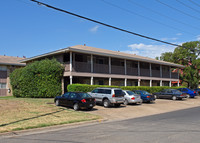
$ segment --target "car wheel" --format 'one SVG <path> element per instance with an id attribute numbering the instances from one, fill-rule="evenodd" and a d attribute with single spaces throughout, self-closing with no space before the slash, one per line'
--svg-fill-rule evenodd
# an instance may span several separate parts
<path id="1" fill-rule="evenodd" d="M 79 106 L 78 103 L 75 103 L 73 107 L 73 108 L 75 111 L 79 110 Z"/>
<path id="2" fill-rule="evenodd" d="M 120 107 L 120 104 L 116 104 L 113 106 L 117 107 Z"/>
<path id="3" fill-rule="evenodd" d="M 110 101 L 108 99 L 104 99 L 103 101 L 103 105 L 106 109 L 107 108 L 110 106 Z"/>
<path id="4" fill-rule="evenodd" d="M 60 106 L 60 103 L 58 99 L 55 101 L 55 105 L 57 106 Z"/>
<path id="5" fill-rule="evenodd" d="M 176 96 L 172 96 L 172 100 L 176 100 L 178 98 Z"/>
<path id="6" fill-rule="evenodd" d="M 127 99 L 125 99 L 124 104 L 124 105 L 128 105 L 129 104 Z"/>

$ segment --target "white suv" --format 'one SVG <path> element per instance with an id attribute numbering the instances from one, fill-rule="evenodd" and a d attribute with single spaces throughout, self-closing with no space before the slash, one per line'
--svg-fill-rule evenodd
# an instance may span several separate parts
<path id="1" fill-rule="evenodd" d="M 112 105 L 116 106 L 114 107 L 119 107 L 121 103 L 122 104 L 123 104 L 124 98 L 124 91 L 123 93 L 122 89 L 118 88 L 97 88 L 95 89 L 91 92 L 89 92 L 90 95 L 95 98 L 97 103 L 103 104 L 103 106 L 107 108 L 108 107 Z"/>

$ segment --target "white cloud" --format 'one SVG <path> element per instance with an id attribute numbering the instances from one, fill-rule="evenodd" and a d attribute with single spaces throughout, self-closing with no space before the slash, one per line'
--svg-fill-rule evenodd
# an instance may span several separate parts
<path id="1" fill-rule="evenodd" d="M 161 56 L 161 53 L 168 52 L 173 52 L 173 50 L 177 47 L 165 45 L 148 45 L 141 43 L 139 44 L 132 44 L 127 46 L 130 48 L 131 48 L 131 50 L 121 51 L 124 52 L 134 54 L 146 57 L 154 58 L 158 56 Z"/>
<path id="2" fill-rule="evenodd" d="M 99 26 L 97 25 L 93 27 L 90 29 L 90 32 L 94 33 L 98 31 Z"/>
<path id="3" fill-rule="evenodd" d="M 197 40 L 200 41 L 200 35 L 197 35 Z"/>
<path id="4" fill-rule="evenodd" d="M 182 33 L 178 33 L 175 35 L 180 36 L 182 35 Z"/>
<path id="5" fill-rule="evenodd" d="M 161 40 L 165 41 L 169 41 L 170 40 L 174 41 L 178 39 L 177 37 L 172 37 L 174 38 L 161 38 Z"/>

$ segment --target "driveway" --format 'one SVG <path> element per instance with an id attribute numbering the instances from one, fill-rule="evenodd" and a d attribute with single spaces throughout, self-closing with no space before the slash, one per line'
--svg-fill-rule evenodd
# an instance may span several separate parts
<path id="1" fill-rule="evenodd" d="M 88 112 L 90 113 L 102 116 L 103 118 L 111 121 L 116 120 L 121 120 L 133 118 L 146 116 L 158 114 L 163 113 L 180 110 L 195 107 L 200 106 L 200 97 L 196 97 L 195 99 L 190 98 L 188 99 L 172 101 L 172 100 L 161 99 L 157 99 L 154 103 L 144 103 L 141 105 L 126 105 L 128 106 L 122 105 L 121 107 L 117 108 L 113 107 L 109 108 L 105 108 L 102 106 L 96 105 L 94 109 L 95 110 Z"/>

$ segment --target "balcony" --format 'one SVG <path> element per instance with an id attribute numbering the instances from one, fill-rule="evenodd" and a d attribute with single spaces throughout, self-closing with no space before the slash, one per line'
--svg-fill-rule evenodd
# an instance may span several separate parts
<path id="1" fill-rule="evenodd" d="M 132 68 L 128 67 L 127 70 L 127 75 L 139 76 L 138 75 L 138 68 Z"/>
<path id="2" fill-rule="evenodd" d="M 65 72 L 69 72 L 70 70 L 70 62 L 66 62 L 63 64 L 65 68 Z"/>
<path id="3" fill-rule="evenodd" d="M 91 64 L 86 62 L 74 62 L 73 67 L 73 71 L 76 72 L 91 72 Z"/>
<path id="4" fill-rule="evenodd" d="M 168 72 L 164 72 L 163 70 L 162 74 L 162 78 L 170 78 L 170 73 Z"/>
<path id="5" fill-rule="evenodd" d="M 178 73 L 176 72 L 172 72 L 171 74 L 171 78 L 174 79 L 178 79 L 179 77 L 178 78 Z"/>
<path id="6" fill-rule="evenodd" d="M 125 75 L 125 68 L 122 66 L 116 66 L 112 65 L 111 68 L 111 73 L 114 74 L 118 74 Z"/>
<path id="7" fill-rule="evenodd" d="M 160 77 L 160 70 L 152 70 L 152 77 Z"/>
<path id="8" fill-rule="evenodd" d="M 150 69 L 145 69 L 141 68 L 140 71 L 140 76 L 143 76 L 150 77 Z"/>
<path id="9" fill-rule="evenodd" d="M 93 68 L 95 69 L 93 69 L 94 73 L 104 73 L 108 74 L 109 72 L 109 66 L 105 64 L 94 64 Z"/>

